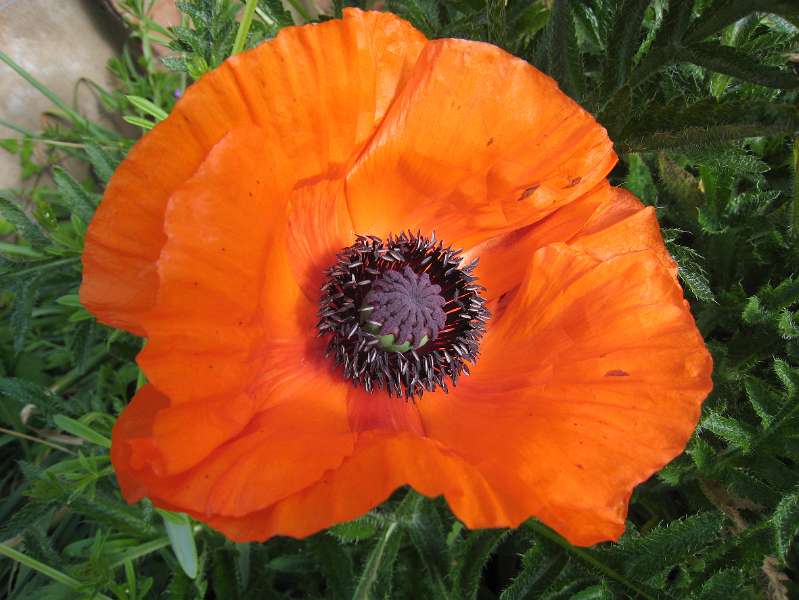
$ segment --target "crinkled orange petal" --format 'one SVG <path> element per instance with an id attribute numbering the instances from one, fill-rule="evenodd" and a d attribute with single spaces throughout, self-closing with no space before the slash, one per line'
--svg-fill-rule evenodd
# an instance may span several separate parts
<path id="1" fill-rule="evenodd" d="M 260 359 L 259 349 L 281 338 L 306 338 L 308 324 L 313 322 L 315 308 L 300 291 L 291 272 L 286 250 L 285 203 L 280 203 L 279 169 L 273 164 L 271 146 L 264 141 L 264 132 L 255 126 L 230 132 L 214 147 L 198 172 L 171 196 L 164 223 L 167 239 L 158 262 L 160 283 L 155 306 L 141 318 L 149 338 L 138 360 L 151 382 L 175 404 L 240 393 L 247 389 L 259 371 L 270 366 Z"/>
<path id="2" fill-rule="evenodd" d="M 485 297 L 490 300 L 498 298 L 518 286 L 528 268 L 534 252 L 543 246 L 558 242 L 572 243 L 599 258 L 606 258 L 626 251 L 653 250 L 661 257 L 662 262 L 676 274 L 676 268 L 663 243 L 654 209 L 645 207 L 637 198 L 625 190 L 611 186 L 606 180 L 595 188 L 538 223 L 487 240 L 469 249 L 464 255 L 465 262 L 480 258 L 475 273 L 481 285 L 486 288 Z"/>
<path id="3" fill-rule="evenodd" d="M 426 433 L 478 467 L 501 498 L 511 519 L 494 525 L 514 525 L 530 514 L 541 519 L 576 544 L 585 545 L 616 538 L 622 533 L 630 490 L 682 451 L 698 420 L 701 404 L 711 388 L 712 362 L 672 273 L 654 251 L 624 252 L 604 260 L 559 243 L 538 250 L 520 288 L 514 294 L 505 312 L 491 325 L 481 348 L 481 357 L 471 376 L 460 381 L 455 393 L 425 395 L 419 407 Z"/>
<path id="4" fill-rule="evenodd" d="M 325 179 L 315 183 L 301 186 L 293 191 L 289 202 L 288 235 L 288 250 L 292 268 L 299 284 L 310 301 L 315 302 L 319 301 L 326 270 L 335 263 L 337 253 L 354 243 L 355 237 L 344 194 L 343 181 Z"/>
<path id="5" fill-rule="evenodd" d="M 211 517 L 207 522 L 235 541 L 263 540 L 276 535 L 304 537 L 337 523 L 358 517 L 388 498 L 395 489 L 408 483 L 422 494 L 433 497 L 443 494 L 457 515 L 465 515 L 465 523 L 471 527 L 488 527 L 493 523 L 509 521 L 496 494 L 479 471 L 434 441 L 408 433 L 391 433 L 383 431 L 372 431 L 361 435 L 353 454 L 336 469 L 328 472 L 315 484 L 277 503 L 268 509 L 237 518 Z"/>
<path id="6" fill-rule="evenodd" d="M 374 430 L 378 430 L 398 432 L 410 432 L 423 437 L 424 432 L 418 410 L 415 402 L 389 396 L 381 390 L 375 393 L 366 392 L 363 388 L 351 388 L 348 397 L 348 413 L 351 431 L 359 433 Z"/>
<path id="7" fill-rule="evenodd" d="M 606 132 L 593 118 L 559 90 L 555 82 L 525 62 L 490 44 L 445 38 L 427 43 L 408 82 L 398 95 L 379 129 L 347 177 L 347 196 L 356 232 L 381 236 L 419 227 L 427 235 L 432 229 L 446 242 L 468 247 L 491 236 L 537 221 L 596 186 L 611 169 L 616 159 Z"/>
<path id="8" fill-rule="evenodd" d="M 212 146 L 230 130 L 249 122 L 250 118 L 246 103 L 237 90 L 235 79 L 229 67 L 223 65 L 205 76 L 187 90 L 168 118 L 157 125 L 136 144 L 110 180 L 103 199 L 86 233 L 83 258 L 83 280 L 80 292 L 81 302 L 102 322 L 141 335 L 145 333 L 140 321 L 142 314 L 151 308 L 155 301 L 158 279 L 155 264 L 165 240 L 163 229 L 164 213 L 169 196 L 194 173 Z"/>
<path id="9" fill-rule="evenodd" d="M 343 19 L 310 26 L 284 28 L 273 40 L 232 58 L 188 88 L 169 116 L 141 139 L 116 171 L 85 237 L 83 281 L 80 292 L 82 303 L 102 322 L 146 336 L 140 317 L 154 306 L 158 284 L 156 263 L 164 243 L 163 223 L 168 199 L 196 172 L 214 146 L 230 131 L 252 123 L 258 125 L 275 152 L 289 158 L 280 169 L 280 178 L 291 183 L 344 173 L 376 129 L 426 41 L 423 35 L 395 15 L 346 9 Z"/>
<path id="10" fill-rule="evenodd" d="M 356 439 L 349 427 L 346 398 L 349 386 L 325 369 L 303 371 L 304 387 L 293 385 L 278 386 L 270 393 L 270 406 L 258 413 L 238 435 L 220 445 L 189 468 L 179 473 L 166 473 L 160 470 L 165 461 L 175 461 L 169 454 L 176 450 L 181 440 L 187 447 L 177 451 L 180 456 L 202 454 L 206 448 L 194 449 L 192 441 L 206 447 L 210 442 L 204 436 L 214 436 L 216 422 L 224 410 L 236 410 L 236 405 L 212 404 L 207 406 L 181 405 L 175 410 L 193 406 L 195 412 L 183 411 L 183 430 L 163 432 L 164 416 L 171 417 L 168 399 L 150 385 L 144 387 L 120 416 L 113 431 L 112 460 L 125 498 L 131 502 L 147 495 L 159 506 L 175 510 L 188 511 L 207 521 L 213 515 L 239 516 L 259 511 L 315 483 L 330 469 L 335 469 L 352 451 Z"/>
<path id="11" fill-rule="evenodd" d="M 325 178 L 343 174 L 373 133 L 393 101 L 397 91 L 403 85 L 426 40 L 424 36 L 405 21 L 389 13 L 365 12 L 352 8 L 344 10 L 344 18 L 319 24 L 285 28 L 273 40 L 262 44 L 252 51 L 238 55 L 227 62 L 236 75 L 240 91 L 251 110 L 254 121 L 265 129 L 270 138 L 279 140 L 284 151 L 293 161 L 298 180 Z"/>

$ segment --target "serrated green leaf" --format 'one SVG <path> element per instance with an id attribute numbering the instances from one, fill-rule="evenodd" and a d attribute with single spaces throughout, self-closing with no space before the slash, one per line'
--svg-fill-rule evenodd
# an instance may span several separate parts
<path id="1" fill-rule="evenodd" d="M 774 372 L 777 376 L 785 389 L 788 398 L 792 399 L 796 398 L 799 387 L 799 374 L 784 360 L 777 357 L 774 361 L 773 366 Z"/>
<path id="2" fill-rule="evenodd" d="M 750 14 L 756 11 L 773 13 L 788 16 L 799 16 L 799 6 L 791 0 L 717 0 L 703 11 L 702 18 L 694 22 L 684 38 L 689 42 L 701 41 Z"/>
<path id="3" fill-rule="evenodd" d="M 447 600 L 449 595 L 445 581 L 450 565 L 449 550 L 445 542 L 441 520 L 434 503 L 419 496 L 417 503 L 417 508 L 409 519 L 403 522 L 410 539 L 420 556 L 429 576 L 430 585 L 433 591 L 433 597 L 442 600 Z"/>
<path id="4" fill-rule="evenodd" d="M 609 89 L 619 89 L 626 83 L 631 69 L 633 57 L 640 45 L 642 37 L 641 27 L 645 12 L 653 0 L 623 0 L 615 12 L 615 17 L 606 54 L 602 77 L 603 84 Z"/>
<path id="5" fill-rule="evenodd" d="M 4 218 L 14 226 L 21 237 L 23 238 L 35 248 L 40 248 L 49 245 L 50 241 L 41 228 L 19 208 L 16 203 L 12 201 L 11 193 L 0 191 L 0 217 Z"/>
<path id="6" fill-rule="evenodd" d="M 378 523 L 368 514 L 360 518 L 352 521 L 337 524 L 329 529 L 329 533 L 333 535 L 343 542 L 347 543 L 365 540 L 373 537 L 378 532 Z"/>
<path id="7" fill-rule="evenodd" d="M 701 589 L 696 595 L 692 596 L 692 600 L 730 600 L 739 594 L 743 586 L 743 578 L 740 570 L 734 569 L 728 569 L 714 574 L 703 584 Z"/>
<path id="8" fill-rule="evenodd" d="M 791 73 L 778 68 L 762 64 L 743 52 L 735 48 L 712 43 L 699 43 L 680 49 L 677 53 L 678 60 L 689 62 L 716 72 L 722 73 L 745 81 L 772 88 L 793 89 L 799 88 L 799 77 Z"/>
<path id="9" fill-rule="evenodd" d="M 85 151 L 96 174 L 103 182 L 107 182 L 113 174 L 118 163 L 117 159 L 104 149 L 97 145 L 90 143 L 85 143 Z"/>
<path id="10" fill-rule="evenodd" d="M 28 279 L 23 278 L 17 279 L 13 289 L 15 295 L 9 323 L 13 334 L 13 344 L 14 352 L 18 353 L 22 351 L 27 337 L 32 325 L 32 313 L 35 301 L 38 294 L 41 277 L 33 277 Z"/>
<path id="11" fill-rule="evenodd" d="M 502 541 L 508 534 L 507 530 L 477 530 L 467 534 L 454 549 L 455 557 L 455 565 L 451 576 L 452 580 L 451 591 L 453 597 L 465 600 L 472 600 L 477 597 L 481 576 L 487 562 Z"/>
<path id="12" fill-rule="evenodd" d="M 429 37 L 435 37 L 441 26 L 438 11 L 438 3 L 434 0 L 388 0 L 387 5 L 389 10 L 409 21 Z"/>
<path id="13" fill-rule="evenodd" d="M 700 426 L 705 429 L 712 432 L 731 446 L 740 449 L 745 452 L 750 449 L 753 441 L 753 437 L 752 433 L 743 422 L 734 419 L 714 412 L 710 412 L 700 421 Z"/>
<path id="14" fill-rule="evenodd" d="M 337 541 L 334 537 L 327 533 L 322 533 L 311 538 L 310 545 L 319 563 L 323 575 L 327 584 L 328 596 L 336 600 L 351 600 L 353 591 L 353 572 L 352 561 L 349 555 Z"/>
<path id="15" fill-rule="evenodd" d="M 546 57 L 546 72 L 555 79 L 566 94 L 578 101 L 582 98 L 584 87 L 584 73 L 579 45 L 577 39 L 573 12 L 569 0 L 554 0 L 549 20 L 541 39 L 544 48 L 543 52 Z"/>
<path id="16" fill-rule="evenodd" d="M 522 560 L 522 570 L 505 590 L 500 594 L 500 600 L 524 600 L 537 597 L 552 584 L 555 579 L 562 573 L 568 562 L 568 555 L 557 548 L 536 541 L 525 554 Z"/>
<path id="17" fill-rule="evenodd" d="M 799 532 L 799 490 L 789 494 L 782 498 L 776 508 L 772 517 L 772 523 L 776 553 L 779 560 L 784 563 L 788 552 L 793 541 Z"/>
<path id="18" fill-rule="evenodd" d="M 755 378 L 748 378 L 744 383 L 747 396 L 763 427 L 767 428 L 773 423 L 775 415 L 779 409 L 781 403 L 779 399 L 766 384 L 762 380 Z"/>
<path id="19" fill-rule="evenodd" d="M 53 177 L 64 201 L 71 211 L 86 223 L 90 222 L 94 214 L 95 208 L 95 204 L 87 192 L 76 182 L 72 176 L 63 169 L 56 166 L 53 170 Z"/>

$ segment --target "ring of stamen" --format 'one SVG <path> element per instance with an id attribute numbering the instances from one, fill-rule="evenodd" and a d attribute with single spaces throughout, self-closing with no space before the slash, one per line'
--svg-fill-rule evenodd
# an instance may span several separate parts
<path id="1" fill-rule="evenodd" d="M 320 335 L 329 336 L 327 352 L 342 369 L 345 377 L 369 391 L 383 388 L 389 395 L 408 398 L 421 397 L 425 391 L 448 390 L 448 385 L 455 385 L 459 377 L 470 372 L 469 363 L 474 364 L 479 354 L 479 346 L 489 315 L 473 272 L 478 260 L 462 267 L 461 251 L 447 247 L 433 235 L 429 238 L 408 232 L 382 240 L 374 236 L 359 236 L 354 244 L 338 253 L 336 263 L 327 271 L 321 294 L 318 328 Z"/>

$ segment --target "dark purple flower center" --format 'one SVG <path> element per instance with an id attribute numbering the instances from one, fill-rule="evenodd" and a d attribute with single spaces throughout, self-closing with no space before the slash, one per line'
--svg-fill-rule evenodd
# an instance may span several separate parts
<path id="1" fill-rule="evenodd" d="M 416 273 L 407 265 L 401 270 L 387 271 L 374 281 L 369 292 L 365 296 L 362 310 L 370 323 L 379 328 L 380 335 L 393 335 L 393 343 L 399 345 L 409 344 L 409 347 L 420 348 L 428 342 L 437 339 L 446 322 L 446 315 L 443 309 L 446 300 L 441 296 L 441 286 L 432 282 L 428 273 Z"/>
<path id="2" fill-rule="evenodd" d="M 469 374 L 469 363 L 474 364 L 479 354 L 479 346 L 489 314 L 473 273 L 477 260 L 462 266 L 461 251 L 446 247 L 441 241 L 408 232 L 382 240 L 374 236 L 358 236 L 356 243 L 340 252 L 334 265 L 327 271 L 320 301 L 318 331 L 329 338 L 327 352 L 342 369 L 344 376 L 371 392 L 379 387 L 392 395 L 408 398 L 421 397 L 424 392 L 439 389 L 448 390 L 448 385 L 455 385 L 460 376 Z"/>

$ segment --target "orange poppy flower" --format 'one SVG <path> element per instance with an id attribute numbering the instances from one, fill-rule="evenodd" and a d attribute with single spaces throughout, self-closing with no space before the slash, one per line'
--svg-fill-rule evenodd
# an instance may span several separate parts
<path id="1" fill-rule="evenodd" d="M 112 178 L 86 238 L 81 299 L 100 321 L 148 338 L 138 361 L 149 380 L 116 422 L 111 455 L 124 496 L 130 503 L 147 495 L 157 506 L 188 513 L 236 540 L 262 540 L 281 534 L 301 537 L 365 513 L 406 483 L 427 496 L 444 495 L 452 510 L 469 528 L 515 526 L 534 515 L 578 545 L 618 538 L 632 489 L 682 450 L 698 419 L 701 403 L 711 389 L 711 360 L 693 321 L 652 209 L 605 180 L 616 159 L 605 130 L 536 68 L 488 44 L 453 39 L 430 40 L 393 14 L 349 10 L 342 20 L 285 29 L 272 41 L 232 58 L 188 89 L 169 117 L 141 139 Z"/>

